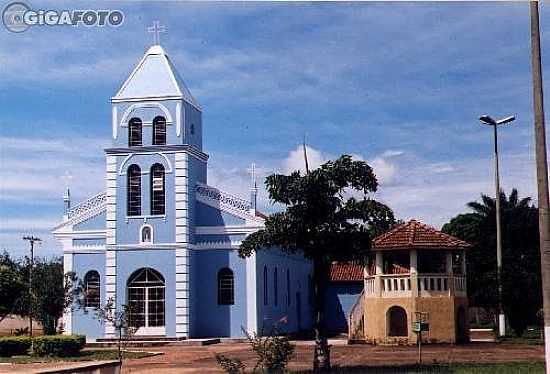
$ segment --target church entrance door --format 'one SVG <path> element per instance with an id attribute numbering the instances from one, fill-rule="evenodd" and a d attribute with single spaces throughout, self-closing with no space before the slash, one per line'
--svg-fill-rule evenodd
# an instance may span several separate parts
<path id="1" fill-rule="evenodd" d="M 136 335 L 165 335 L 165 281 L 163 276 L 156 270 L 149 268 L 143 268 L 134 272 L 130 277 L 127 284 L 128 294 L 128 304 L 130 308 L 131 316 L 131 323 L 137 328 Z"/>

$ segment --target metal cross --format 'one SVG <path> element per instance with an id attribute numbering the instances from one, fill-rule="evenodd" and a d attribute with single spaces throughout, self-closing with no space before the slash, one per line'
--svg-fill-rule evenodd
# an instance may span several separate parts
<path id="1" fill-rule="evenodd" d="M 159 45 L 160 43 L 160 33 L 162 33 L 166 32 L 166 28 L 165 26 L 161 26 L 159 21 L 153 21 L 153 25 L 147 28 L 147 32 L 153 33 L 153 40 L 155 45 Z"/>

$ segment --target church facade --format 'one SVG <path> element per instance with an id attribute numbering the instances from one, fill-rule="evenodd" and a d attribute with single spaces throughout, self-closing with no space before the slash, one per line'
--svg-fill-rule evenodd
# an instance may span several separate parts
<path id="1" fill-rule="evenodd" d="M 86 291 L 85 308 L 68 311 L 63 320 L 65 333 L 84 334 L 90 339 L 115 337 L 115 327 L 108 323 L 104 324 L 95 318 L 95 309 L 111 301 L 120 309 L 124 305 L 131 305 L 133 322 L 138 328 L 137 335 L 185 338 L 204 337 L 237 337 L 243 335 L 242 328 L 250 332 L 266 332 L 280 319 L 288 321 L 281 328 L 287 331 L 297 331 L 311 327 L 311 263 L 299 255 L 287 255 L 275 250 L 263 250 L 243 260 L 237 255 L 238 246 L 245 237 L 263 227 L 264 216 L 256 210 L 256 186 L 252 183 L 249 200 L 236 197 L 207 184 L 208 155 L 203 151 L 202 108 L 186 86 L 162 47 L 158 44 L 151 46 L 112 99 L 112 147 L 105 149 L 106 173 L 106 190 L 72 207 L 69 190 L 64 194 L 64 219 L 54 230 L 54 237 L 61 242 L 64 253 L 64 272 L 74 272 L 83 283 Z"/>

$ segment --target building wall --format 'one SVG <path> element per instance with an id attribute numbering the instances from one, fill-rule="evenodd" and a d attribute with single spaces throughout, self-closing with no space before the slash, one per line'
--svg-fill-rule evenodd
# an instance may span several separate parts
<path id="1" fill-rule="evenodd" d="M 416 344 L 417 340 L 417 334 L 412 331 L 412 323 L 416 317 L 414 311 L 428 312 L 429 332 L 423 332 L 423 341 L 433 343 L 453 343 L 457 342 L 456 333 L 457 324 L 456 323 L 458 307 L 462 306 L 467 314 L 467 298 L 459 297 L 424 297 L 406 298 L 367 298 L 365 302 L 365 314 L 364 318 L 365 336 L 367 341 L 373 343 L 393 343 Z M 404 308 L 407 314 L 408 336 L 406 339 L 388 337 L 388 332 L 387 311 L 393 306 L 399 306 Z M 466 316 L 465 334 L 467 339 L 468 329 Z"/>
<path id="2" fill-rule="evenodd" d="M 351 309 L 355 303 L 363 288 L 363 282 L 359 281 L 360 282 L 332 282 L 329 286 L 327 290 L 325 302 L 325 313 L 327 324 L 327 328 L 330 333 L 348 332 L 348 320 Z"/>
<path id="3" fill-rule="evenodd" d="M 191 330 L 194 337 L 236 337 L 243 336 L 242 328 L 247 328 L 247 298 L 246 265 L 245 260 L 240 258 L 236 250 L 228 249 L 201 249 L 190 251 L 193 265 L 192 273 L 193 285 L 191 305 L 193 318 Z M 226 267 L 232 269 L 234 276 L 234 305 L 218 305 L 218 282 L 217 277 L 219 270 Z"/>
<path id="4" fill-rule="evenodd" d="M 310 279 L 312 271 L 311 262 L 298 255 L 287 255 L 277 250 L 261 250 L 256 253 L 257 285 L 257 330 L 266 334 L 282 319 L 286 319 L 288 323 L 278 323 L 280 330 L 289 332 L 307 329 L 312 327 L 311 284 Z M 277 268 L 277 288 L 278 294 L 277 303 L 275 303 L 275 291 L 274 272 Z M 264 270 L 267 270 L 267 283 L 265 283 Z M 290 282 L 287 284 L 287 269 Z M 267 290 L 267 298 L 264 291 Z"/>
<path id="5" fill-rule="evenodd" d="M 91 270 L 96 270 L 100 275 L 100 299 L 102 304 L 106 302 L 105 297 L 105 256 L 104 252 L 99 252 L 95 253 L 80 253 L 72 255 L 72 268 L 79 280 L 83 280 L 87 272 Z M 71 331 L 75 334 L 83 334 L 89 339 L 95 339 L 103 336 L 104 330 L 104 326 L 102 322 L 95 317 L 95 309 L 91 308 L 80 309 L 76 308 L 73 311 Z"/>
<path id="6" fill-rule="evenodd" d="M 119 250 L 116 254 L 117 271 L 116 275 L 117 279 L 116 289 L 117 297 L 116 299 L 118 308 L 128 303 L 127 296 L 127 282 L 129 278 L 136 270 L 147 267 L 151 268 L 161 273 L 165 280 L 165 312 L 166 336 L 173 337 L 176 335 L 176 314 L 175 316 L 176 307 L 175 250 L 153 249 L 148 250 L 138 249 L 135 250 Z"/>

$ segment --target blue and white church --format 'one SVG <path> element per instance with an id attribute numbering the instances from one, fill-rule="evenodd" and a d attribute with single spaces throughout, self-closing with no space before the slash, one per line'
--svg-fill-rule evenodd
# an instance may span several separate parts
<path id="1" fill-rule="evenodd" d="M 238 246 L 245 237 L 263 227 L 265 217 L 256 210 L 257 187 L 252 183 L 249 200 L 234 196 L 207 184 L 208 155 L 203 150 L 202 108 L 187 87 L 162 47 L 156 44 L 149 48 L 112 99 L 112 147 L 105 149 L 106 175 L 106 190 L 72 207 L 68 188 L 64 197 L 64 213 L 62 221 L 53 231 L 54 237 L 61 242 L 64 254 L 64 272 L 75 272 L 86 288 L 85 310 L 75 308 L 64 315 L 63 321 L 65 333 L 85 334 L 88 339 L 113 338 L 115 333 L 114 325 L 96 320 L 94 310 L 112 300 L 119 309 L 124 305 L 132 306 L 134 324 L 138 327 L 136 335 L 177 338 L 238 337 L 243 335 L 242 328 L 250 332 L 268 331 L 277 320 L 289 321 L 281 327 L 290 332 L 311 327 L 311 263 L 299 255 L 286 255 L 277 250 L 263 250 L 243 260 L 238 255 Z"/>

